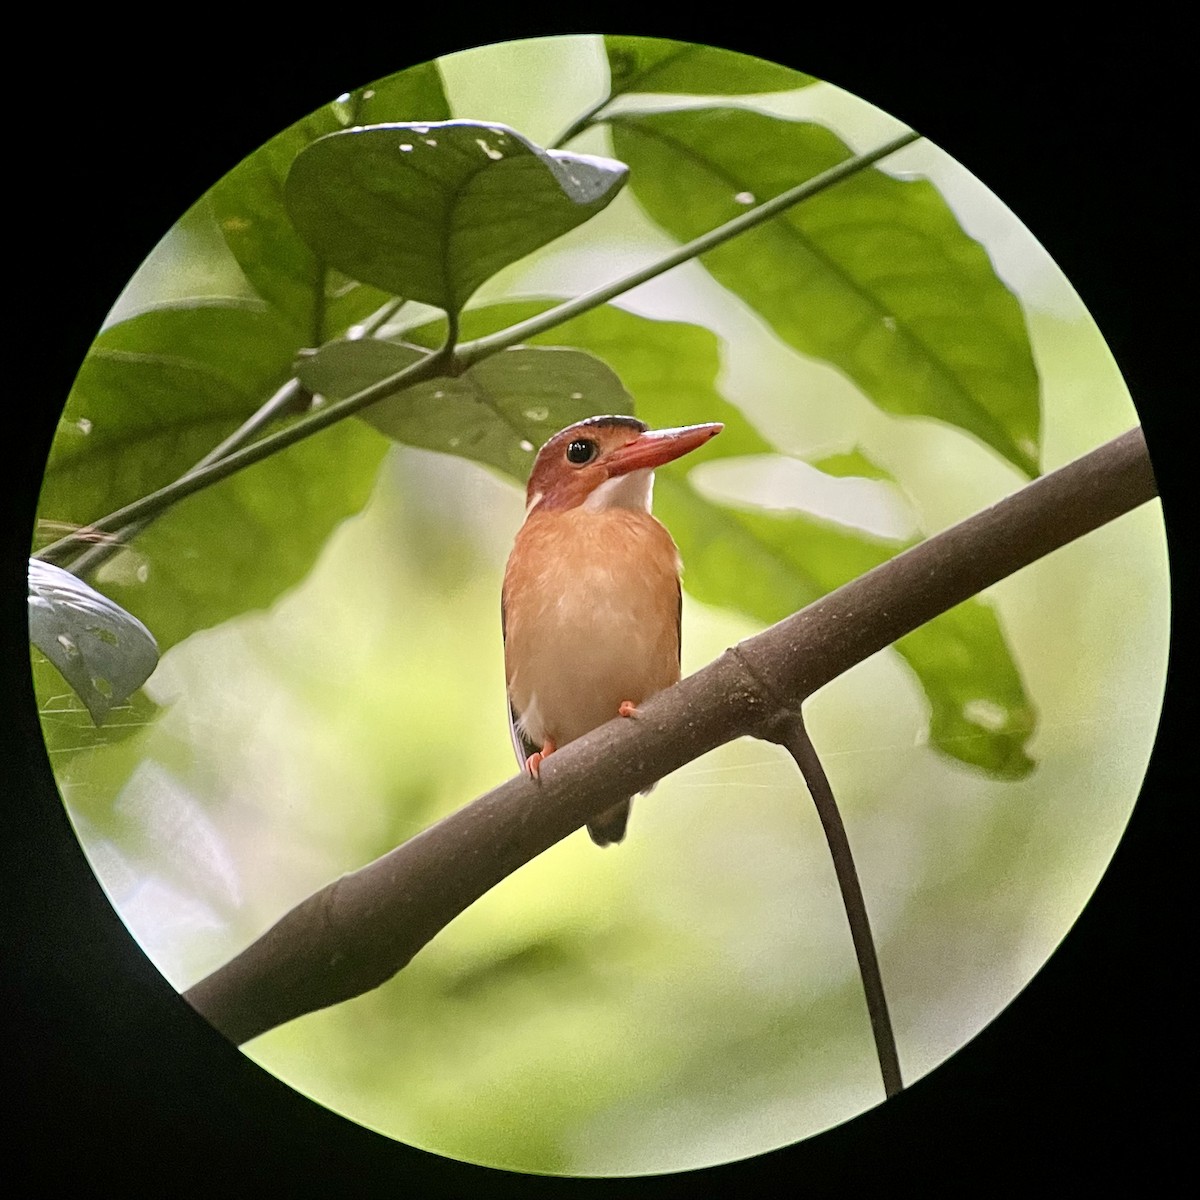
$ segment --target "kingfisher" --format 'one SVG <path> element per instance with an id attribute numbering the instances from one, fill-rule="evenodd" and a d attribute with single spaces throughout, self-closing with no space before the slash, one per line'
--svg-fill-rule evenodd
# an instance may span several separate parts
<path id="1" fill-rule="evenodd" d="M 617 716 L 634 717 L 639 704 L 680 679 L 681 561 L 672 536 L 651 513 L 654 469 L 703 445 L 724 427 L 718 423 L 654 430 L 632 416 L 606 415 L 583 420 L 556 433 L 540 448 L 527 483 L 525 516 L 506 565 L 501 604 L 511 738 L 519 765 L 537 778 L 541 764 L 552 752 Z M 586 823 L 590 837 L 599 847 L 617 843 L 624 838 L 631 802 L 627 798 Z"/>

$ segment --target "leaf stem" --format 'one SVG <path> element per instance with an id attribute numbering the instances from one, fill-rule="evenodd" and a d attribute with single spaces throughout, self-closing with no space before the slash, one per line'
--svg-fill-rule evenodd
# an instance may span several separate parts
<path id="1" fill-rule="evenodd" d="M 610 92 L 586 110 L 555 140 L 550 148 L 559 149 L 567 142 L 582 132 L 592 124 L 595 117 L 615 99 Z"/>
<path id="2" fill-rule="evenodd" d="M 461 370 L 499 350 L 510 347 L 592 309 L 780 214 L 796 204 L 836 184 L 919 139 L 921 134 L 910 131 L 871 151 L 849 159 L 687 243 L 666 256 L 633 273 L 498 332 L 463 344 L 456 353 L 455 360 Z"/>

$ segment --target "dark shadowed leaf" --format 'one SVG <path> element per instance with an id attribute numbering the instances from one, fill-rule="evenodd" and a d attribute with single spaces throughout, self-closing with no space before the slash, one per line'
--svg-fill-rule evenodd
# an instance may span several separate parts
<path id="1" fill-rule="evenodd" d="M 604 42 L 611 73 L 611 94 L 615 96 L 627 93 L 668 93 L 714 95 L 765 93 L 795 89 L 816 82 L 812 77 L 778 64 L 711 46 L 659 39 L 606 35 Z"/>
<path id="2" fill-rule="evenodd" d="M 296 333 L 297 345 L 318 345 L 369 314 L 386 299 L 385 294 L 330 271 L 294 229 L 283 199 L 284 184 L 295 156 L 315 139 L 355 123 L 422 119 L 440 120 L 450 115 L 436 64 L 429 63 L 392 76 L 326 106 L 288 128 L 234 168 L 207 195 L 213 214 L 232 253 L 259 294 L 275 307 Z"/>
<path id="3" fill-rule="evenodd" d="M 286 203 L 297 229 L 320 258 L 356 280 L 456 313 L 480 284 L 501 269 L 579 225 L 603 209 L 619 191 L 628 173 L 624 165 L 605 158 L 543 150 L 507 127 L 467 121 L 422 124 L 392 124 L 344 130 L 317 140 L 296 157 L 286 184 Z"/>
<path id="4" fill-rule="evenodd" d="M 524 483 L 537 450 L 556 430 L 598 412 L 631 412 L 633 403 L 613 371 L 595 357 L 574 349 L 518 347 L 496 354 L 453 378 L 443 377 L 421 383 L 364 410 L 362 417 L 386 436 L 406 444 L 451 453 L 493 466 Z M 299 362 L 296 370 L 306 387 L 331 399 L 343 398 L 403 369 L 424 353 L 411 346 L 370 339 L 334 342 Z"/>
<path id="5" fill-rule="evenodd" d="M 105 329 L 92 345 L 68 398 L 50 456 L 39 515 L 48 519 L 80 526 L 176 478 L 267 399 L 288 378 L 295 347 L 293 334 L 271 309 L 258 301 L 196 301 L 152 310 Z"/>
<path id="6" fill-rule="evenodd" d="M 796 349 L 841 368 L 879 407 L 896 414 L 932 416 L 969 431 L 1029 475 L 1039 469 L 1039 382 L 1020 305 L 996 274 L 984 249 L 964 232 L 942 197 L 927 180 L 899 180 L 870 168 L 701 257 L 712 274 L 764 317 L 780 337 Z M 617 115 L 611 118 L 615 152 L 630 164 L 633 192 L 655 222 L 681 240 L 694 238 L 851 156 L 846 146 L 826 128 L 729 108 Z"/>
<path id="7" fill-rule="evenodd" d="M 39 519 L 79 527 L 179 477 L 261 405 L 288 376 L 295 347 L 292 333 L 265 304 L 233 301 L 200 303 L 153 310 L 105 330 L 93 345 L 69 396 L 47 469 L 39 504 Z M 387 442 L 358 422 L 345 422 L 179 503 L 97 571 L 93 584 L 148 625 L 163 650 L 190 633 L 270 602 L 307 573 L 330 531 L 365 502 Z"/>
<path id="8" fill-rule="evenodd" d="M 86 706 L 95 724 L 102 724 L 112 707 L 121 705 L 144 683 L 158 662 L 158 647 L 151 633 L 139 620 L 71 573 L 49 563 L 30 558 L 28 572 L 28 610 L 31 641 L 44 653 Z"/>

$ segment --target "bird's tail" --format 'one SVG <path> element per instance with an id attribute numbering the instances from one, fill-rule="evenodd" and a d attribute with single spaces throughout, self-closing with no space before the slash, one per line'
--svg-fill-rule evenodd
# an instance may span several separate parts
<path id="1" fill-rule="evenodd" d="M 610 808 L 587 823 L 587 831 L 593 842 L 602 847 L 621 842 L 624 838 L 632 800 L 625 800 Z"/>

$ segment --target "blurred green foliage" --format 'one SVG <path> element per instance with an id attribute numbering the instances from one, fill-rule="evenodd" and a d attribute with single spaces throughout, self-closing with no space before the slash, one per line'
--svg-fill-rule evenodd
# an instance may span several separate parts
<path id="1" fill-rule="evenodd" d="M 75 827 L 115 905 L 160 970 L 184 988 L 227 959 L 294 903 L 512 773 L 497 609 L 502 566 L 523 509 L 521 485 L 538 443 L 576 417 L 614 407 L 658 425 L 723 420 L 726 431 L 702 451 L 659 472 L 656 507 L 685 557 L 684 671 L 891 555 L 912 539 L 873 528 L 849 498 L 831 515 L 809 493 L 779 487 L 764 506 L 716 471 L 739 463 L 803 467 L 809 487 L 854 483 L 928 534 L 1121 431 L 1137 419 L 1101 338 L 1064 284 L 1018 301 L 1001 268 L 1022 262 L 1057 280 L 1042 251 L 1022 229 L 983 247 L 950 202 L 954 165 L 936 147 L 914 147 L 904 162 L 925 180 L 869 170 L 627 298 L 583 313 L 455 376 L 427 381 L 175 506 L 110 561 L 92 582 L 151 628 L 166 654 L 143 691 L 98 730 L 43 656 L 35 655 L 35 682 L 56 774 Z M 356 90 L 305 119 L 227 175 L 167 239 L 96 342 L 68 399 L 42 493 L 46 521 L 84 524 L 186 472 L 296 372 L 319 403 L 385 378 L 445 337 L 447 324 L 421 305 L 408 304 L 367 337 L 360 325 L 390 298 L 375 285 L 456 309 L 482 283 L 460 336 L 481 338 L 587 290 L 840 160 L 850 145 L 879 143 L 879 113 L 853 108 L 855 129 L 827 128 L 847 98 L 794 71 L 705 47 L 622 37 L 515 43 L 452 57 Z M 626 844 L 601 854 L 582 835 L 566 840 L 489 893 L 447 929 L 391 984 L 271 1032 L 246 1049 L 281 1078 L 362 1123 L 447 1155 L 535 1172 L 622 1174 L 692 1167 L 767 1150 L 848 1118 L 881 1098 L 857 973 L 819 827 L 793 769 L 771 747 L 738 742 L 677 773 L 638 806 Z M 850 831 L 882 960 L 905 1076 L 911 1082 L 955 1050 L 1008 1003 L 1049 955 L 1094 887 L 1127 819 L 1158 717 L 1166 649 L 1165 559 L 1159 521 L 1138 512 L 972 600 L 849 673 L 807 706 Z M 460 210 L 444 192 L 427 210 L 444 223 L 410 262 L 419 212 L 378 238 L 397 193 L 396 156 L 377 174 L 356 125 L 472 117 L 518 129 L 553 126 L 632 166 L 630 188 L 573 215 L 544 221 L 542 208 L 521 211 L 528 182 L 550 208 L 577 203 L 526 145 L 509 241 L 473 192 Z M 381 206 L 358 234 L 341 199 L 375 192 Z M 563 105 L 582 76 L 594 79 L 597 102 L 585 117 Z M 1120 595 L 1104 585 L 1113 556 L 1123 564 Z M 834 431 L 834 441 L 796 438 L 805 423 Z M 383 263 L 361 271 L 357 255 L 375 245 Z M 289 182 L 296 156 L 322 168 Z M 1029 319 L 1045 294 L 1065 306 Z"/>

